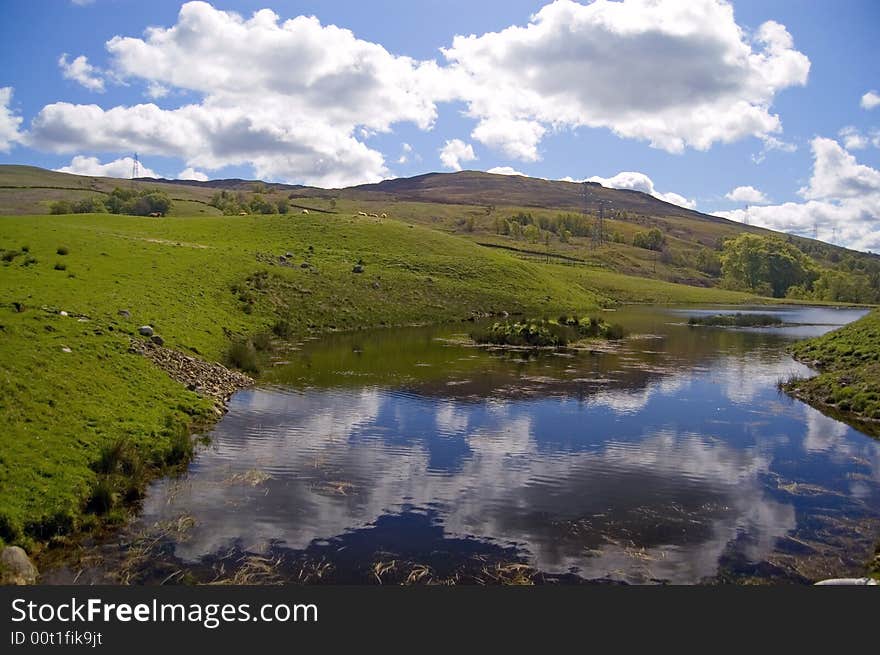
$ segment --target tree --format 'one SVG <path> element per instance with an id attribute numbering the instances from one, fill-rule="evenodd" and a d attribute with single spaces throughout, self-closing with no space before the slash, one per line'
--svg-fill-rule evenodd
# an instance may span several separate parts
<path id="1" fill-rule="evenodd" d="M 721 257 L 723 277 L 729 286 L 743 288 L 762 293 L 769 293 L 776 297 L 783 297 L 790 287 L 801 285 L 809 288 L 816 276 L 812 263 L 806 255 L 792 245 L 777 237 L 764 237 L 752 234 L 743 234 L 733 239 L 725 241 Z"/>
<path id="2" fill-rule="evenodd" d="M 635 235 L 633 239 L 633 246 L 655 251 L 661 251 L 665 242 L 665 237 L 661 231 L 657 228 L 653 228 L 646 232 L 640 232 Z"/>

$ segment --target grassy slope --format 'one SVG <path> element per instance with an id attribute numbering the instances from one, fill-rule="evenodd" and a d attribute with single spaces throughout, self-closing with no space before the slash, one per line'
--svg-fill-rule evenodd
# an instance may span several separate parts
<path id="1" fill-rule="evenodd" d="M 817 338 L 798 343 L 792 349 L 793 355 L 798 359 L 821 370 L 821 374 L 806 380 L 792 380 L 785 388 L 799 397 L 823 410 L 832 412 L 863 430 L 880 436 L 880 311 L 875 311 L 860 320 Z"/>
<path id="2" fill-rule="evenodd" d="M 96 474 L 89 468 L 102 448 L 124 436 L 149 459 L 161 460 L 180 427 L 204 421 L 211 404 L 172 381 L 143 358 L 127 353 L 128 340 L 140 324 L 152 324 L 172 348 L 199 352 L 206 359 L 221 360 L 233 337 L 264 330 L 282 315 L 291 322 L 295 334 L 372 326 L 461 319 L 475 312 L 519 311 L 536 314 L 586 310 L 608 302 L 608 294 L 634 300 L 718 300 L 707 290 L 657 284 L 591 269 L 531 263 L 424 227 L 348 216 L 201 217 L 153 219 L 108 215 L 0 217 L 0 250 L 25 251 L 0 267 L 0 515 L 0 538 L 31 545 L 77 523 Z M 258 293 L 250 314 L 230 288 L 260 270 L 272 271 L 269 291 Z M 295 262 L 310 261 L 312 268 L 271 266 L 257 258 L 258 253 L 280 254 L 294 252 Z M 48 311 L 42 307 L 88 316 L 87 322 Z M 367 272 L 354 275 L 351 266 L 362 258 Z M 731 294 L 723 300 L 744 300 L 747 296 Z M 122 308 L 132 313 L 129 320 L 117 314 Z M 17 312 L 12 303 L 23 303 L 25 311 Z M 56 254 L 63 245 L 70 254 Z"/>

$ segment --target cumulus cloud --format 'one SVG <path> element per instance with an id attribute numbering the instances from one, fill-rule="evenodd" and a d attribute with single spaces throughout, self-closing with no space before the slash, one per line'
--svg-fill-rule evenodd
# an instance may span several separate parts
<path id="1" fill-rule="evenodd" d="M 89 90 L 101 93 L 105 91 L 105 85 L 101 71 L 90 64 L 86 56 L 81 55 L 69 62 L 67 53 L 63 53 L 57 63 L 61 69 L 63 77 L 76 82 Z"/>
<path id="2" fill-rule="evenodd" d="M 399 164 L 404 164 L 408 162 L 413 151 L 412 147 L 409 143 L 403 142 L 401 145 L 401 154 L 396 162 Z"/>
<path id="3" fill-rule="evenodd" d="M 507 175 L 518 176 L 526 176 L 526 174 L 513 168 L 509 166 L 501 166 L 489 169 L 487 172 L 493 174 Z"/>
<path id="4" fill-rule="evenodd" d="M 301 16 L 283 22 L 272 10 L 257 11 L 249 18 L 196 1 L 183 4 L 174 26 L 149 28 L 142 38 L 116 36 L 107 43 L 113 75 L 123 80 L 136 79 L 144 83 L 152 98 L 176 89 L 197 95 L 198 103 L 164 110 L 152 103 L 103 109 L 97 106 L 56 103 L 45 107 L 33 120 L 30 136 L 35 147 L 57 152 L 82 151 L 103 144 L 118 152 L 133 148 L 141 152 L 180 157 L 191 167 L 215 168 L 227 165 L 251 165 L 256 176 L 330 186 L 377 181 L 388 175 L 382 154 L 366 145 L 362 140 L 405 120 L 428 130 L 436 118 L 435 98 L 443 96 L 437 64 L 391 54 L 383 46 L 356 38 L 349 30 L 322 25 L 317 18 Z"/>
<path id="5" fill-rule="evenodd" d="M 870 146 L 880 148 L 880 130 L 874 129 L 870 130 L 867 134 L 863 133 L 854 126 L 846 126 L 839 131 L 838 135 L 842 139 L 844 147 L 848 150 L 855 150 L 864 149 Z"/>
<path id="6" fill-rule="evenodd" d="M 439 155 L 440 159 L 444 167 L 456 171 L 462 170 L 461 163 L 476 160 L 477 158 L 474 152 L 471 144 L 468 144 L 459 139 L 446 140 L 444 147 L 440 148 Z"/>
<path id="7" fill-rule="evenodd" d="M 191 167 L 188 167 L 182 171 L 177 175 L 177 179 L 184 180 L 204 181 L 208 181 L 209 179 L 208 175 Z"/>
<path id="8" fill-rule="evenodd" d="M 653 146 L 675 152 L 753 136 L 763 139 L 765 149 L 789 146 L 775 136 L 782 128 L 778 117 L 769 111 L 777 92 L 806 82 L 810 64 L 782 25 L 769 21 L 750 34 L 736 24 L 731 5 L 724 0 L 649 0 L 597 1 L 586 6 L 567 0 L 558 0 L 542 8 L 527 24 L 477 36 L 457 36 L 443 53 L 445 65 L 392 54 L 381 45 L 357 38 L 351 31 L 303 15 L 285 21 L 268 8 L 246 17 L 199 1 L 182 4 L 175 24 L 147 29 L 142 37 L 116 36 L 107 42 L 108 70 L 100 72 L 83 57 L 60 61 L 65 75 L 99 92 L 107 79 L 139 82 L 150 100 L 174 94 L 196 99 L 190 104 L 164 110 L 151 103 L 107 108 L 63 103 L 48 104 L 32 122 L 32 145 L 54 152 L 80 152 L 106 142 L 118 153 L 128 149 L 183 158 L 188 167 L 251 166 L 258 177 L 329 186 L 376 181 L 389 175 L 383 155 L 365 141 L 403 121 L 428 131 L 435 124 L 438 102 L 462 101 L 476 123 L 470 138 L 524 162 L 540 160 L 540 143 L 548 132 L 584 126 L 610 129 L 622 137 L 648 140 Z M 404 151 L 397 163 L 411 159 Z"/>
<path id="9" fill-rule="evenodd" d="M 0 152 L 10 152 L 12 144 L 18 142 L 21 138 L 19 131 L 19 127 L 22 122 L 22 118 L 15 115 L 10 107 L 12 99 L 13 91 L 13 87 L 2 87 L 0 90 Z"/>
<path id="10" fill-rule="evenodd" d="M 866 110 L 870 110 L 875 108 L 880 105 L 880 95 L 878 92 L 871 90 L 873 91 L 866 92 L 861 98 L 860 104 L 862 108 Z"/>
<path id="11" fill-rule="evenodd" d="M 500 150 L 510 157 L 526 161 L 536 161 L 540 159 L 537 147 L 546 131 L 544 127 L 538 122 L 525 120 L 516 120 L 500 117 L 496 117 L 492 119 L 483 119 L 472 132 L 470 136 L 491 148 Z"/>
<path id="12" fill-rule="evenodd" d="M 738 186 L 724 196 L 726 199 L 737 202 L 753 204 L 764 204 L 768 203 L 768 198 L 763 192 L 751 186 Z"/>
<path id="13" fill-rule="evenodd" d="M 77 155 L 71 161 L 69 165 L 54 170 L 59 172 L 70 173 L 78 175 L 123 178 L 130 178 L 132 173 L 134 160 L 130 157 L 124 157 L 102 164 L 97 157 Z M 162 176 L 139 162 L 139 177 L 158 178 Z"/>
<path id="14" fill-rule="evenodd" d="M 794 47 L 792 38 L 783 25 L 769 20 L 749 35 L 735 21 L 732 5 L 722 0 L 625 0 L 621 2 L 598 0 L 586 6 L 567 0 L 557 0 L 538 11 L 526 27 L 515 26 L 479 36 L 455 36 L 451 47 L 443 50 L 455 93 L 467 103 L 467 113 L 480 121 L 472 138 L 524 160 L 537 159 L 537 145 L 547 128 L 606 127 L 623 137 L 647 140 L 654 147 L 677 153 L 688 147 L 704 150 L 717 142 L 729 142 L 748 136 L 764 138 L 781 130 L 780 119 L 769 110 L 776 93 L 787 87 L 806 84 L 811 61 Z"/>
<path id="15" fill-rule="evenodd" d="M 798 192 L 806 201 L 764 206 L 726 212 L 717 212 L 716 215 L 743 222 L 746 218 L 752 224 L 835 242 L 854 249 L 880 251 L 880 171 L 860 163 L 835 140 L 817 136 L 811 143 L 814 161 L 812 174 L 808 184 Z"/>
<path id="16" fill-rule="evenodd" d="M 643 192 L 666 202 L 690 209 L 696 208 L 696 201 L 672 192 L 663 193 L 656 190 L 652 179 L 642 172 L 623 171 L 610 178 L 605 178 L 598 176 L 593 176 L 581 181 L 596 182 L 609 188 L 634 190 Z M 568 177 L 566 181 L 574 181 Z"/>
<path id="17" fill-rule="evenodd" d="M 151 99 L 160 99 L 168 95 L 170 91 L 167 87 L 161 84 L 153 82 L 149 82 L 144 94 Z"/>

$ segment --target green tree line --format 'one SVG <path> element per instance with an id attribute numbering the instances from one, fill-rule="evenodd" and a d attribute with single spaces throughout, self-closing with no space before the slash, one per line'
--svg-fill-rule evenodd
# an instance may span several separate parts
<path id="1" fill-rule="evenodd" d="M 101 213 L 123 214 L 147 216 L 153 214 L 166 215 L 173 206 L 173 202 L 167 194 L 155 189 L 136 190 L 116 187 L 106 198 L 91 196 L 76 201 L 60 200 L 50 204 L 50 214 Z"/>

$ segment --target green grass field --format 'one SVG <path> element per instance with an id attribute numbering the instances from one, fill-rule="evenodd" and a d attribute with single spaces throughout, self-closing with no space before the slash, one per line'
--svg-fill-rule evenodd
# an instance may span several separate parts
<path id="1" fill-rule="evenodd" d="M 801 342 L 792 347 L 792 354 L 798 359 L 819 369 L 822 373 L 810 379 L 789 381 L 786 385 L 787 390 L 822 409 L 835 412 L 864 431 L 880 436 L 880 311 L 875 311 L 857 321 L 818 338 Z"/>
<path id="2" fill-rule="evenodd" d="M 747 295 L 652 282 L 591 268 L 535 263 L 436 230 L 395 221 L 345 215 L 149 218 L 103 215 L 0 217 L 0 429 L 0 538 L 33 548 L 51 537 L 93 522 L 83 510 L 98 477 L 93 469 L 102 452 L 122 439 L 157 468 L 165 461 L 181 431 L 203 423 L 211 416 L 211 403 L 175 383 L 143 357 L 127 353 L 130 338 L 141 324 L 151 324 L 169 347 L 222 361 L 234 340 L 267 330 L 282 318 L 292 336 L 379 326 L 462 320 L 475 313 L 520 312 L 536 315 L 583 312 L 618 300 L 675 302 L 744 301 Z M 290 252 L 290 266 L 277 265 L 278 257 Z M 364 273 L 351 272 L 360 260 Z"/>

